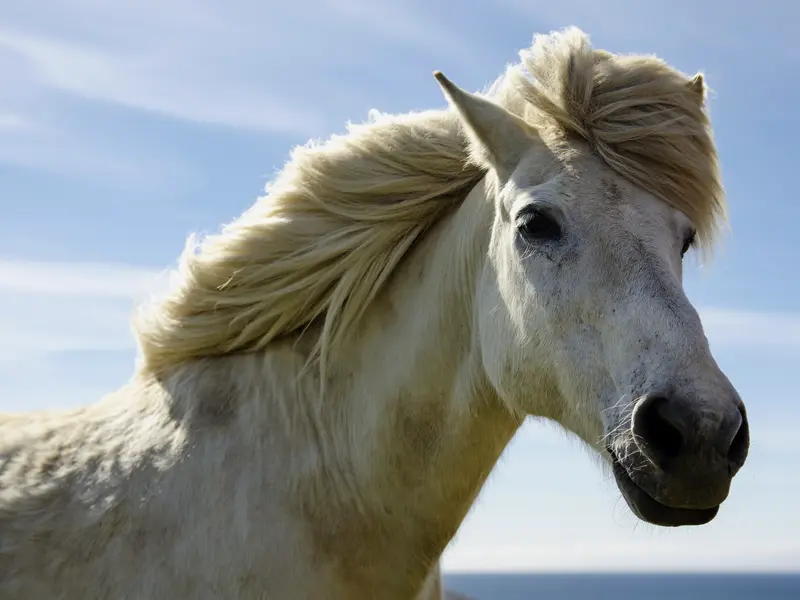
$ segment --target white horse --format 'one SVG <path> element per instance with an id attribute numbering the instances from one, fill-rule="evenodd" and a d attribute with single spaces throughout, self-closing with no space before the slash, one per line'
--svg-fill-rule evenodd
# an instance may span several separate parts
<path id="1" fill-rule="evenodd" d="M 5 415 L 0 430 L 0 599 L 185 599 L 408 600 L 421 593 L 439 595 L 438 561 L 501 453 L 528 414 L 551 419 L 578 436 L 611 466 L 621 493 L 641 520 L 663 526 L 698 525 L 713 520 L 749 450 L 744 404 L 713 358 L 697 314 L 683 292 L 681 258 L 691 245 L 709 250 L 726 210 L 700 75 L 688 78 L 654 57 L 616 55 L 593 49 L 582 31 L 569 29 L 535 39 L 487 95 L 470 94 L 436 73 L 450 108 L 377 119 L 321 144 L 298 149 L 264 197 L 220 233 L 186 247 L 172 290 L 142 307 L 134 322 L 141 358 L 129 383 L 95 404 L 70 412 Z"/>

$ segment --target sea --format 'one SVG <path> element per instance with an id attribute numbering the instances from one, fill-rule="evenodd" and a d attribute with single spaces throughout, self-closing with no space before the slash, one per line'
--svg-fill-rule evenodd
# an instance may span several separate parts
<path id="1" fill-rule="evenodd" d="M 800 574 L 588 574 L 450 574 L 444 573 L 444 588 L 465 595 L 475 600 L 690 600 L 800 600 Z"/>

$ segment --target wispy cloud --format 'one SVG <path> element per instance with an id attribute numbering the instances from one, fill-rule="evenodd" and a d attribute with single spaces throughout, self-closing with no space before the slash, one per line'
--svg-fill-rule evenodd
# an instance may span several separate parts
<path id="1" fill-rule="evenodd" d="M 494 572 L 547 571 L 606 571 L 621 572 L 663 570 L 682 571 L 703 571 L 716 570 L 730 572 L 796 571 L 796 566 L 800 560 L 800 543 L 779 541 L 759 543 L 754 547 L 750 539 L 746 545 L 739 543 L 678 543 L 653 539 L 633 542 L 613 541 L 574 542 L 534 539 L 527 543 L 492 543 L 487 540 L 475 540 L 471 543 L 455 543 L 443 556 L 443 567 L 446 572 L 490 571 Z M 574 539 L 581 539 L 576 531 Z"/>
<path id="2" fill-rule="evenodd" d="M 769 346 L 778 348 L 785 347 L 800 348 L 800 313 L 777 313 L 727 309 L 708 307 L 699 311 L 707 336 L 712 344 L 728 346 L 764 347 Z"/>
<path id="3" fill-rule="evenodd" d="M 44 295 L 115 298 L 132 298 L 154 291 L 166 282 L 167 272 L 120 264 L 53 262 L 0 259 L 0 292 Z"/>
<path id="4" fill-rule="evenodd" d="M 343 28 L 364 39 L 379 35 L 383 43 L 399 42 L 411 48 L 423 48 L 468 59 L 470 47 L 449 30 L 407 8 L 386 1 L 364 2 L 317 0 L 280 6 L 248 1 L 238 4 L 235 10 L 215 1 L 183 0 L 167 3 L 122 1 L 109 5 L 90 0 L 67 0 L 60 8 L 59 19 L 52 19 L 11 0 L 10 17 L 0 30 L 0 52 L 25 66 L 17 70 L 29 86 L 38 86 L 96 101 L 108 102 L 193 122 L 228 126 L 254 131 L 317 136 L 328 123 L 320 111 L 338 96 L 346 98 L 352 93 L 326 75 L 326 67 L 336 64 L 338 55 L 348 54 L 348 36 L 332 37 L 321 33 Z M 314 56 L 312 64 L 302 62 Z"/>
<path id="5" fill-rule="evenodd" d="M 17 55 L 29 63 L 35 81 L 50 88 L 94 100 L 103 101 L 201 123 L 221 124 L 261 131 L 303 133 L 319 131 L 323 121 L 314 113 L 293 108 L 290 102 L 281 102 L 266 94 L 263 89 L 249 88 L 245 82 L 225 79 L 198 68 L 188 70 L 182 65 L 158 55 L 126 54 L 112 49 L 5 30 L 0 32 L 0 47 Z"/>
<path id="6" fill-rule="evenodd" d="M 0 361 L 21 361 L 53 353 L 101 350 L 135 350 L 135 344 L 130 329 L 130 318 L 135 302 L 152 292 L 156 292 L 167 283 L 167 273 L 132 266 L 89 263 L 50 263 L 26 261 L 0 260 Z"/>
<path id="7" fill-rule="evenodd" d="M 93 297 L 81 298 L 75 297 L 47 298 L 27 295 L 0 295 L 0 361 L 25 361 L 55 353 L 93 351 L 109 351 L 134 350 L 135 346 L 129 325 L 133 302 L 119 299 L 115 301 Z"/>
<path id="8" fill-rule="evenodd" d="M 176 0 L 166 3 L 149 0 L 120 0 L 111 4 L 97 0 L 68 0 L 31 4 L 25 0 L 7 0 L 0 8 L 0 132 L 16 135 L 0 139 L 0 161 L 12 165 L 104 179 L 152 180 L 151 171 L 174 178 L 182 169 L 149 160 L 146 149 L 133 149 L 93 123 L 91 108 L 94 102 L 127 109 L 139 117 L 154 115 L 197 125 L 208 125 L 253 133 L 288 135 L 304 138 L 323 136 L 341 126 L 364 95 L 362 80 L 351 75 L 354 65 L 370 62 L 381 66 L 380 56 L 398 45 L 473 62 L 472 45 L 424 14 L 424 10 L 383 0 L 368 3 L 316 0 L 278 5 L 244 0 L 234 8 L 220 0 Z M 363 53 L 364 44 L 374 47 L 378 39 L 376 52 Z M 347 31 L 347 35 L 329 35 L 331 31 Z"/>
<path id="9" fill-rule="evenodd" d="M 24 131 L 32 128 L 32 123 L 22 115 L 10 112 L 5 113 L 0 110 L 0 133 L 5 133 L 17 131 Z"/>
<path id="10" fill-rule="evenodd" d="M 128 189 L 132 186 L 160 185 L 170 178 L 181 177 L 185 178 L 194 177 L 190 168 L 174 159 L 141 155 L 124 148 L 111 149 L 107 142 L 98 141 L 85 132 L 71 131 L 68 126 L 56 124 L 17 114 L 10 114 L 0 122 L 0 163 L 7 165 L 59 174 Z"/>

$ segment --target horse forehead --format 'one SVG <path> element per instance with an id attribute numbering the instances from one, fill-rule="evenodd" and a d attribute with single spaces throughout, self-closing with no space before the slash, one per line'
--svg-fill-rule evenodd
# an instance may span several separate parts
<path id="1" fill-rule="evenodd" d="M 544 180 L 548 182 L 539 193 L 555 200 L 559 198 L 587 221 L 596 230 L 599 223 L 605 224 L 604 232 L 612 233 L 618 229 L 637 230 L 640 235 L 651 235 L 666 227 L 674 230 L 676 221 L 675 216 L 676 211 L 665 202 L 631 183 L 612 169 L 609 165 L 586 149 L 578 146 L 568 160 L 562 162 L 533 151 L 522 161 L 511 178 L 517 190 L 524 190 Z M 683 220 L 689 222 L 684 215 Z"/>
<path id="2" fill-rule="evenodd" d="M 664 228 L 674 229 L 676 224 L 675 210 L 662 200 L 657 198 L 650 193 L 635 186 L 609 169 L 594 165 L 574 178 L 578 187 L 573 194 L 581 199 L 577 204 L 587 217 L 595 223 L 604 223 L 613 230 L 621 228 L 631 231 L 635 230 L 641 233 L 653 233 Z"/>

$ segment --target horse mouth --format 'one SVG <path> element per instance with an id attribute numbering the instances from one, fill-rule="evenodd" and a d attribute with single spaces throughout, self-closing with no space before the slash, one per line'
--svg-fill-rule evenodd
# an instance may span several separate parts
<path id="1" fill-rule="evenodd" d="M 702 525 L 712 521 L 719 511 L 719 506 L 701 509 L 675 508 L 662 503 L 654 498 L 633 480 L 614 452 L 608 447 L 616 482 L 627 504 L 637 517 L 651 524 L 666 527 L 673 527 L 697 525 Z"/>

